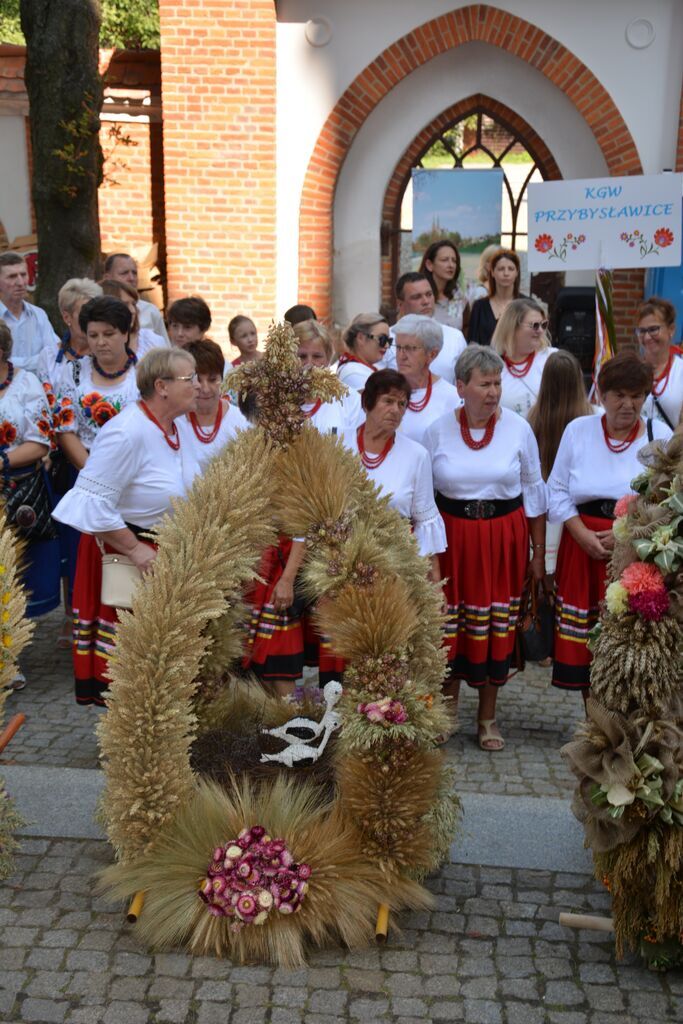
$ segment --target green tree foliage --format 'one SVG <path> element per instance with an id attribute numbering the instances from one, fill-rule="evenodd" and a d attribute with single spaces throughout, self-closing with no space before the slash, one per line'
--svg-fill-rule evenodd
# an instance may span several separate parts
<path id="1" fill-rule="evenodd" d="M 145 48 L 158 49 L 160 44 L 158 0 L 101 0 L 102 17 L 100 39 L 100 46 L 133 49 Z M 19 0 L 0 0 L 0 42 L 26 44 L 20 27 L 19 10 Z"/>

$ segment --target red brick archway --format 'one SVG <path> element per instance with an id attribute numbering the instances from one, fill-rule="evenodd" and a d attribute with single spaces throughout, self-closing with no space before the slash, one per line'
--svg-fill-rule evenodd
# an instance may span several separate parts
<path id="1" fill-rule="evenodd" d="M 392 267 L 394 262 L 393 241 L 397 237 L 400 225 L 400 203 L 413 167 L 428 150 L 439 135 L 454 122 L 466 117 L 479 109 L 491 116 L 500 124 L 523 137 L 525 145 L 546 180 L 561 178 L 560 170 L 552 154 L 542 139 L 524 120 L 521 116 L 502 103 L 482 94 L 475 94 L 448 107 L 420 131 L 400 158 L 389 181 L 384 198 L 382 216 L 382 302 L 391 306 L 393 299 Z"/>
<path id="2" fill-rule="evenodd" d="M 334 195 L 341 167 L 359 129 L 378 104 L 405 77 L 434 57 L 468 42 L 477 41 L 496 46 L 518 57 L 543 74 L 570 99 L 591 129 L 605 158 L 610 174 L 617 175 L 642 173 L 642 168 L 634 141 L 619 111 L 609 94 L 590 69 L 556 39 L 530 23 L 510 13 L 485 4 L 473 4 L 438 17 L 412 30 L 387 48 L 357 76 L 338 101 L 322 129 L 310 160 L 302 189 L 299 226 L 299 299 L 313 305 L 320 317 L 329 315 L 331 303 L 333 222 Z"/>

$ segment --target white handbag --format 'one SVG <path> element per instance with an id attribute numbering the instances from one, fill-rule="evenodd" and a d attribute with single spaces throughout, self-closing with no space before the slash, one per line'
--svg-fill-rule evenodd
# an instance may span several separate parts
<path id="1" fill-rule="evenodd" d="M 128 556 L 116 553 L 102 553 L 102 569 L 101 600 L 103 604 L 120 609 L 131 609 L 133 595 L 137 585 L 143 577 L 140 570 L 136 567 Z"/>

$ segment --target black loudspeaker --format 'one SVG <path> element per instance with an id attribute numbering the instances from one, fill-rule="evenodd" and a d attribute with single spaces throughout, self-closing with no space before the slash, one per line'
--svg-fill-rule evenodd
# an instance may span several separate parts
<path id="1" fill-rule="evenodd" d="M 595 309 L 595 287 L 565 287 L 558 293 L 554 313 L 553 336 L 556 347 L 570 351 L 578 359 L 587 382 L 591 381 L 595 347 L 596 316 Z"/>

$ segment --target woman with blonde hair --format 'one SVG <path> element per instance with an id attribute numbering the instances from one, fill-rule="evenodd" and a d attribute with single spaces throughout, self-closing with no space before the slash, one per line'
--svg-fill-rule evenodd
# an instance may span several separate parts
<path id="1" fill-rule="evenodd" d="M 175 421 L 196 407 L 198 388 L 194 357 L 184 349 L 166 347 L 151 350 L 140 362 L 136 371 L 138 401 L 133 401 L 103 425 L 74 487 L 63 497 L 53 513 L 54 518 L 81 531 L 73 599 L 74 621 L 74 668 L 77 703 L 104 705 L 108 683 L 107 665 L 113 653 L 118 619 L 116 610 L 101 601 L 102 561 L 98 540 L 107 552 L 126 555 L 142 574 L 150 569 L 157 549 L 141 536 L 153 528 L 165 515 L 173 513 L 172 500 L 186 495 L 198 468 L 194 455 L 183 443 Z"/>
<path id="2" fill-rule="evenodd" d="M 500 248 L 490 259 L 488 274 L 488 295 L 477 300 L 472 304 L 467 333 L 467 341 L 485 345 L 490 344 L 496 325 L 511 302 L 520 296 L 520 259 L 514 251 Z"/>
<path id="3" fill-rule="evenodd" d="M 643 359 L 652 367 L 654 376 L 652 390 L 644 405 L 644 416 L 661 420 L 673 430 L 680 421 L 683 404 L 683 361 L 680 357 L 680 350 L 675 343 L 676 323 L 676 309 L 670 301 L 656 297 L 651 297 L 639 306 L 635 334 Z"/>
<path id="4" fill-rule="evenodd" d="M 347 387 L 362 391 L 369 377 L 379 368 L 377 364 L 381 361 L 387 349 L 392 343 L 389 325 L 379 313 L 362 313 L 353 318 L 343 336 L 345 350 L 338 361 L 337 374 L 339 378 Z"/>
<path id="5" fill-rule="evenodd" d="M 323 403 L 319 401 L 302 405 L 302 410 L 313 426 L 321 433 L 330 433 L 341 436 L 346 429 L 358 426 L 364 418 L 358 393 L 354 388 L 341 400 Z M 293 326 L 293 331 L 298 343 L 298 355 L 304 367 L 319 368 L 328 368 L 335 358 L 335 347 L 333 338 L 329 330 L 316 320 L 305 320 Z"/>
<path id="6" fill-rule="evenodd" d="M 502 386 L 501 404 L 526 418 L 537 399 L 547 358 L 557 350 L 551 347 L 550 338 L 547 332 L 548 322 L 543 308 L 534 300 L 526 298 L 518 298 L 509 303 L 499 320 L 491 341 L 492 348 L 502 357 L 504 364 L 501 380 Z"/>

